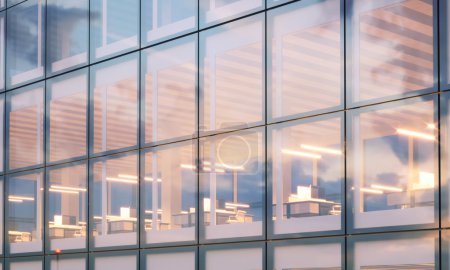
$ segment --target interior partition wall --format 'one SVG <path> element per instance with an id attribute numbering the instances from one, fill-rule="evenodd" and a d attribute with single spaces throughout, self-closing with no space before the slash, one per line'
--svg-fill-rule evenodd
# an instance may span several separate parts
<path id="1" fill-rule="evenodd" d="M 25 270 L 149 270 L 170 269 L 207 270 L 366 269 L 450 269 L 450 45 L 450 4 L 445 0 L 29 0 L 0 0 L 0 269 Z"/>

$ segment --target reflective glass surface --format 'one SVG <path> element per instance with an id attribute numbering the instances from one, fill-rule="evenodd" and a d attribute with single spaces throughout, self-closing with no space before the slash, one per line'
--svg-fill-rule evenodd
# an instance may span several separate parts
<path id="1" fill-rule="evenodd" d="M 264 5 L 263 0 L 199 0 L 200 6 L 200 28 L 216 23 L 233 19 L 237 17 L 245 15 L 262 9 Z"/>
<path id="2" fill-rule="evenodd" d="M 77 255 L 65 255 L 47 256 L 46 259 L 46 269 L 51 270 L 86 270 L 87 268 L 87 257 L 84 255 L 79 256 L 81 255 L 75 254 Z"/>
<path id="3" fill-rule="evenodd" d="M 8 199 L 6 206 L 6 231 L 8 235 L 6 239 L 7 243 L 7 250 L 9 254 L 34 253 L 43 251 L 43 203 L 44 175 L 43 170 L 37 170 L 31 172 L 9 175 L 6 179 L 7 186 L 6 191 L 6 196 Z"/>
<path id="4" fill-rule="evenodd" d="M 378 237 L 355 237 L 350 243 L 350 247 L 353 251 L 352 256 L 353 256 L 348 269 L 358 269 L 376 270 L 397 269 L 420 270 L 429 270 L 440 269 L 435 267 L 438 256 L 436 254 L 438 253 L 436 241 L 438 235 L 434 233 L 423 233 L 411 232 L 413 233 L 389 234 Z"/>
<path id="5" fill-rule="evenodd" d="M 45 0 L 29 0 L 15 6 L 8 10 L 7 23 L 7 67 L 6 71 L 7 77 L 6 83 L 8 89 L 34 80 L 36 80 L 44 77 L 45 51 Z"/>
<path id="6" fill-rule="evenodd" d="M 89 0 L 47 0 L 47 45 L 48 51 L 47 70 L 48 74 L 52 74 L 68 70 L 87 63 L 88 61 L 88 33 L 89 15 L 88 11 L 89 5 Z"/>
<path id="7" fill-rule="evenodd" d="M 141 5 L 141 41 L 143 45 L 153 44 L 153 43 L 192 31 L 197 29 L 197 9 L 198 5 L 197 0 L 142 0 Z"/>
<path id="8" fill-rule="evenodd" d="M 437 183 L 438 183 L 436 158 L 437 148 L 437 117 L 434 112 L 437 105 L 435 100 L 429 99 L 413 99 L 406 102 L 400 102 L 360 109 L 352 111 L 348 119 L 351 123 L 351 133 L 349 157 L 351 161 L 350 174 L 352 181 L 349 192 L 352 197 L 353 203 L 352 207 L 354 228 L 366 228 L 390 226 L 400 226 L 418 224 L 434 224 L 436 216 L 435 210 Z"/>
<path id="9" fill-rule="evenodd" d="M 49 245 L 47 248 L 53 251 L 58 250 L 82 249 L 86 248 L 87 222 L 87 166 L 85 162 L 82 163 L 65 165 L 61 167 L 57 167 L 47 171 L 47 183 L 46 187 L 47 193 L 47 236 L 49 240 Z"/>
<path id="10" fill-rule="evenodd" d="M 196 270 L 196 252 L 191 248 L 179 248 L 174 250 L 170 249 L 154 250 L 147 252 L 141 256 L 141 260 L 144 260 L 144 270 L 174 269 Z"/>
<path id="11" fill-rule="evenodd" d="M 337 239 L 331 239 L 312 240 L 276 241 L 270 243 L 268 255 L 269 257 L 267 269 L 279 270 L 292 269 L 304 270 L 308 269 L 321 270 L 336 270 L 345 269 L 342 267 L 344 262 L 342 254 L 342 249 L 343 243 Z"/>
<path id="12" fill-rule="evenodd" d="M 336 109 L 342 105 L 342 71 L 341 28 L 340 19 L 341 15 L 340 0 L 315 1 L 308 0 L 285 6 L 268 12 L 268 27 L 267 31 L 268 39 L 269 66 L 268 83 L 270 99 L 270 118 L 274 119 L 293 115 L 317 112 L 326 109 Z"/>
<path id="13" fill-rule="evenodd" d="M 43 163 L 43 158 L 44 112 L 44 87 L 42 83 L 33 85 L 10 92 L 6 94 L 7 102 L 6 114 L 8 158 L 7 162 L 9 170 L 33 166 Z"/>
<path id="14" fill-rule="evenodd" d="M 90 211 L 91 231 L 91 245 L 95 248 L 102 248 L 126 246 L 132 246 L 137 245 L 138 192 L 138 156 L 136 152 L 132 152 L 125 155 L 113 156 L 96 159 L 91 163 L 91 207 Z"/>
<path id="15" fill-rule="evenodd" d="M 264 55 L 263 34 L 264 18 L 261 14 L 249 18 L 220 26 L 200 33 L 200 109 L 200 131 L 211 131 L 223 129 L 227 129 L 259 123 L 263 120 L 264 88 L 263 74 L 264 70 Z"/>
<path id="16" fill-rule="evenodd" d="M 246 245 L 236 245 L 232 247 L 230 246 L 221 247 L 219 246 L 213 246 L 211 249 L 205 248 L 201 251 L 201 267 L 198 269 L 205 270 L 220 270 L 235 269 L 239 270 L 254 269 L 263 269 L 263 250 L 260 246 Z"/>
<path id="17" fill-rule="evenodd" d="M 139 44 L 139 8 L 140 4 L 139 0 L 129 0 L 125 1 L 109 0 L 90 0 L 90 58 L 92 62 L 119 54 L 138 48 Z"/>
<path id="18" fill-rule="evenodd" d="M 117 252 L 112 252 L 110 253 L 105 253 L 100 255 L 92 256 L 93 258 L 90 259 L 90 265 L 89 269 L 98 270 L 124 269 L 131 270 L 138 270 L 138 255 L 133 252 L 127 252 L 121 253 Z"/>
<path id="19" fill-rule="evenodd" d="M 152 148 L 144 154 L 145 167 L 143 179 L 143 190 L 142 195 L 143 209 L 144 231 L 145 243 L 149 244 L 194 241 L 196 234 L 196 206 L 197 176 L 195 166 L 195 159 L 193 150 L 196 144 L 195 142 L 189 141 L 160 147 Z"/>
<path id="20" fill-rule="evenodd" d="M 394 1 L 386 0 L 358 0 L 353 2 L 352 26 L 352 37 L 351 48 L 352 58 L 351 83 L 352 90 L 351 97 L 351 102 L 359 102 L 384 98 L 390 98 L 412 93 L 416 91 L 433 88 L 435 82 L 434 73 L 434 52 L 435 38 L 433 28 L 433 0 L 398 0 Z"/>
<path id="21" fill-rule="evenodd" d="M 90 69 L 91 105 L 91 130 L 92 146 L 91 153 L 98 153 L 137 145 L 138 129 L 138 69 L 139 65 L 138 58 L 138 54 L 133 54 L 106 62 L 97 65 Z"/>
<path id="22" fill-rule="evenodd" d="M 141 68 L 142 76 L 142 96 L 145 126 L 142 130 L 145 143 L 154 143 L 160 141 L 192 137 L 196 135 L 196 95 L 197 91 L 196 84 L 196 66 L 197 36 L 193 35 L 144 50 L 142 56 L 142 64 Z"/>
<path id="23" fill-rule="evenodd" d="M 314 119 L 313 118 L 302 121 L 287 122 L 271 126 L 268 132 L 271 137 L 271 155 L 272 173 L 271 178 L 272 196 L 271 203 L 272 221 L 272 234 L 300 233 L 326 231 L 341 230 L 341 220 L 343 197 L 344 163 L 343 152 L 343 115 L 334 115 L 330 117 Z"/>
<path id="24" fill-rule="evenodd" d="M 47 115 L 49 115 L 47 141 L 48 146 L 47 161 L 51 162 L 84 156 L 87 154 L 87 99 L 88 77 L 87 68 L 78 72 L 72 73 L 59 77 L 47 81 Z"/>
<path id="25" fill-rule="evenodd" d="M 264 149 L 262 143 L 264 139 L 263 129 L 251 129 L 243 131 L 230 133 L 200 139 L 200 164 L 198 169 L 200 173 L 200 219 L 203 223 L 201 228 L 202 232 L 201 239 L 205 241 L 222 239 L 222 241 L 233 238 L 252 237 L 262 236 L 264 215 L 263 200 L 265 186 L 264 182 Z"/>

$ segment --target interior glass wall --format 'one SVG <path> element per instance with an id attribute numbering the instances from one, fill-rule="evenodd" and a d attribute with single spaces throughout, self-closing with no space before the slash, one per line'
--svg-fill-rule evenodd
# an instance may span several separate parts
<path id="1" fill-rule="evenodd" d="M 434 111 L 438 101 L 434 98 L 419 98 L 353 110 L 348 116 L 348 122 L 351 128 L 349 143 L 350 149 L 348 157 L 351 163 L 349 173 L 352 181 L 348 187 L 348 191 L 351 195 L 352 203 L 351 213 L 354 213 L 352 227 L 356 229 L 392 226 L 423 225 L 432 225 L 436 223 L 437 217 L 436 206 L 438 202 L 437 198 L 438 176 L 436 155 L 438 150 L 437 137 L 437 116 Z"/>
<path id="2" fill-rule="evenodd" d="M 7 249 L 8 254 L 12 254 L 35 253 L 43 251 L 43 219 L 44 187 L 44 171 L 41 169 L 34 171 L 9 175 L 6 179 L 7 186 L 5 195 L 8 200 L 6 204 L 6 214 L 5 218 L 6 222 L 7 242 Z"/>
<path id="3" fill-rule="evenodd" d="M 344 170 L 344 149 L 343 114 L 332 114 L 325 117 L 311 118 L 278 124 L 270 127 L 268 132 L 271 139 L 270 158 L 272 166 L 271 175 L 271 195 L 268 200 L 271 207 L 268 211 L 272 213 L 271 232 L 275 235 L 294 233 L 305 233 L 327 231 L 339 231 L 342 227 L 343 198 Z"/>
<path id="4" fill-rule="evenodd" d="M 141 202 L 143 222 L 143 236 L 146 244 L 157 244 L 175 242 L 194 242 L 196 239 L 196 231 L 197 171 L 195 167 L 195 159 L 193 150 L 196 146 L 196 142 L 192 141 L 188 141 L 179 143 L 152 148 L 145 152 L 143 157 L 145 164 L 144 174 L 141 178 L 141 194 L 142 198 Z"/>
<path id="5" fill-rule="evenodd" d="M 137 225 L 138 217 L 138 190 L 139 185 L 138 174 L 138 156 L 136 152 L 130 152 L 128 153 L 104 157 L 92 160 L 91 164 L 90 197 L 91 247 L 98 249 L 115 248 L 115 249 L 137 245 L 138 241 Z"/>
<path id="6" fill-rule="evenodd" d="M 200 210 L 201 233 L 200 237 L 201 241 L 213 240 L 218 241 L 226 241 L 233 238 L 251 237 L 258 238 L 263 237 L 264 223 L 264 196 L 265 184 L 264 163 L 263 159 L 264 155 L 263 141 L 265 136 L 262 129 L 252 129 L 208 137 L 200 139 L 200 163 L 198 169 L 200 173 Z"/>
<path id="7" fill-rule="evenodd" d="M 46 206 L 47 212 L 47 230 L 48 244 L 47 248 L 51 251 L 61 250 L 82 249 L 86 249 L 87 225 L 87 164 L 83 162 L 81 163 L 64 165 L 55 167 L 47 171 L 47 181 L 46 185 L 47 197 L 47 202 Z"/>

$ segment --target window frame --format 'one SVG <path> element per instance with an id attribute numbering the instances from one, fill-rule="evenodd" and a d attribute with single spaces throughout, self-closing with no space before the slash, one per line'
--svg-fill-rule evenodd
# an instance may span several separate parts
<path id="1" fill-rule="evenodd" d="M 440 217 L 440 207 L 439 195 L 440 191 L 439 178 L 439 150 L 438 131 L 435 132 L 436 138 L 434 145 L 434 152 L 433 156 L 434 160 L 434 165 L 433 172 L 435 175 L 434 198 L 434 222 L 426 224 L 415 224 L 388 226 L 371 227 L 359 228 L 355 228 L 355 218 L 356 212 L 354 212 L 354 190 L 351 189 L 355 182 L 355 162 L 354 157 L 355 153 L 354 146 L 355 140 L 353 132 L 354 125 L 353 122 L 353 117 L 369 112 L 377 111 L 381 111 L 385 109 L 396 108 L 400 108 L 407 105 L 418 104 L 425 102 L 433 102 L 433 110 L 431 114 L 436 123 L 438 123 L 438 95 L 436 94 L 412 98 L 360 108 L 347 111 L 346 116 L 346 156 L 347 154 L 346 169 L 347 174 L 346 177 L 347 181 L 346 188 L 347 206 L 346 208 L 347 218 L 346 222 L 347 226 L 347 232 L 351 234 L 356 233 L 390 232 L 397 231 L 427 229 L 438 228 Z M 401 209 L 396 209 L 397 211 L 401 211 Z"/>
<path id="2" fill-rule="evenodd" d="M 266 212 L 267 226 L 267 235 L 268 239 L 276 239 L 295 238 L 317 236 L 324 236 L 344 234 L 347 222 L 346 219 L 346 213 L 347 203 L 345 189 L 345 162 L 347 158 L 347 153 L 345 147 L 345 116 L 344 112 L 336 112 L 330 114 L 315 116 L 317 117 L 306 118 L 294 120 L 268 126 L 267 129 L 267 167 L 268 165 L 267 174 L 267 181 L 266 200 L 267 208 Z M 272 206 L 273 198 L 273 193 L 274 189 L 273 184 L 273 178 L 276 173 L 271 165 L 273 164 L 273 140 L 272 131 L 277 130 L 282 130 L 285 128 L 293 127 L 318 122 L 324 121 L 334 119 L 340 119 L 340 141 L 342 153 L 341 162 L 341 176 L 342 180 L 340 184 L 341 190 L 341 205 L 340 224 L 341 228 L 337 230 L 325 231 L 319 231 L 301 232 L 289 233 L 275 234 L 274 229 L 274 224 L 272 220 L 273 212 Z M 300 220 L 303 218 L 296 218 Z"/>

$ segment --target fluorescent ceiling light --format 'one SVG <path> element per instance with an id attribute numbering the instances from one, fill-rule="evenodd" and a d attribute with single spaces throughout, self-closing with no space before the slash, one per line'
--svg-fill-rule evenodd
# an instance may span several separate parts
<path id="1" fill-rule="evenodd" d="M 16 200 L 29 201 L 33 201 L 36 200 L 32 197 L 18 196 L 14 195 L 10 195 L 8 198 L 8 200 Z"/>
<path id="2" fill-rule="evenodd" d="M 71 194 L 79 194 L 79 191 L 66 190 L 58 189 L 50 188 L 49 191 L 52 192 L 66 193 Z"/>
<path id="3" fill-rule="evenodd" d="M 303 144 L 299 146 L 303 149 L 315 151 L 324 153 L 338 155 L 342 155 L 342 151 L 330 148 L 321 147 L 309 145 L 305 145 Z"/>
<path id="4" fill-rule="evenodd" d="M 433 135 L 428 134 L 414 131 L 403 129 L 398 129 L 396 130 L 398 134 L 409 136 L 422 139 L 429 140 L 435 140 L 435 136 Z"/>
<path id="5" fill-rule="evenodd" d="M 297 151 L 286 149 L 282 149 L 282 153 L 290 155 L 305 157 L 311 158 L 314 159 L 320 159 L 321 157 L 322 156 L 317 154 L 306 152 L 301 151 Z"/>
<path id="6" fill-rule="evenodd" d="M 375 184 L 373 184 L 372 183 L 371 188 L 376 189 L 384 190 L 387 191 L 398 192 L 402 192 L 403 190 L 403 189 L 395 187 L 388 186 Z"/>
<path id="7" fill-rule="evenodd" d="M 76 191 L 80 191 L 85 192 L 86 190 L 86 188 L 78 188 L 65 186 L 55 185 L 51 185 L 50 188 L 57 189 L 67 190 Z"/>
<path id="8" fill-rule="evenodd" d="M 107 181 L 116 182 L 132 184 L 137 184 L 138 182 L 137 180 L 125 179 L 121 178 L 107 177 L 106 178 Z"/>
<path id="9" fill-rule="evenodd" d="M 378 194 L 382 194 L 385 193 L 381 190 L 374 189 L 368 188 L 360 188 L 360 191 L 366 193 Z"/>

